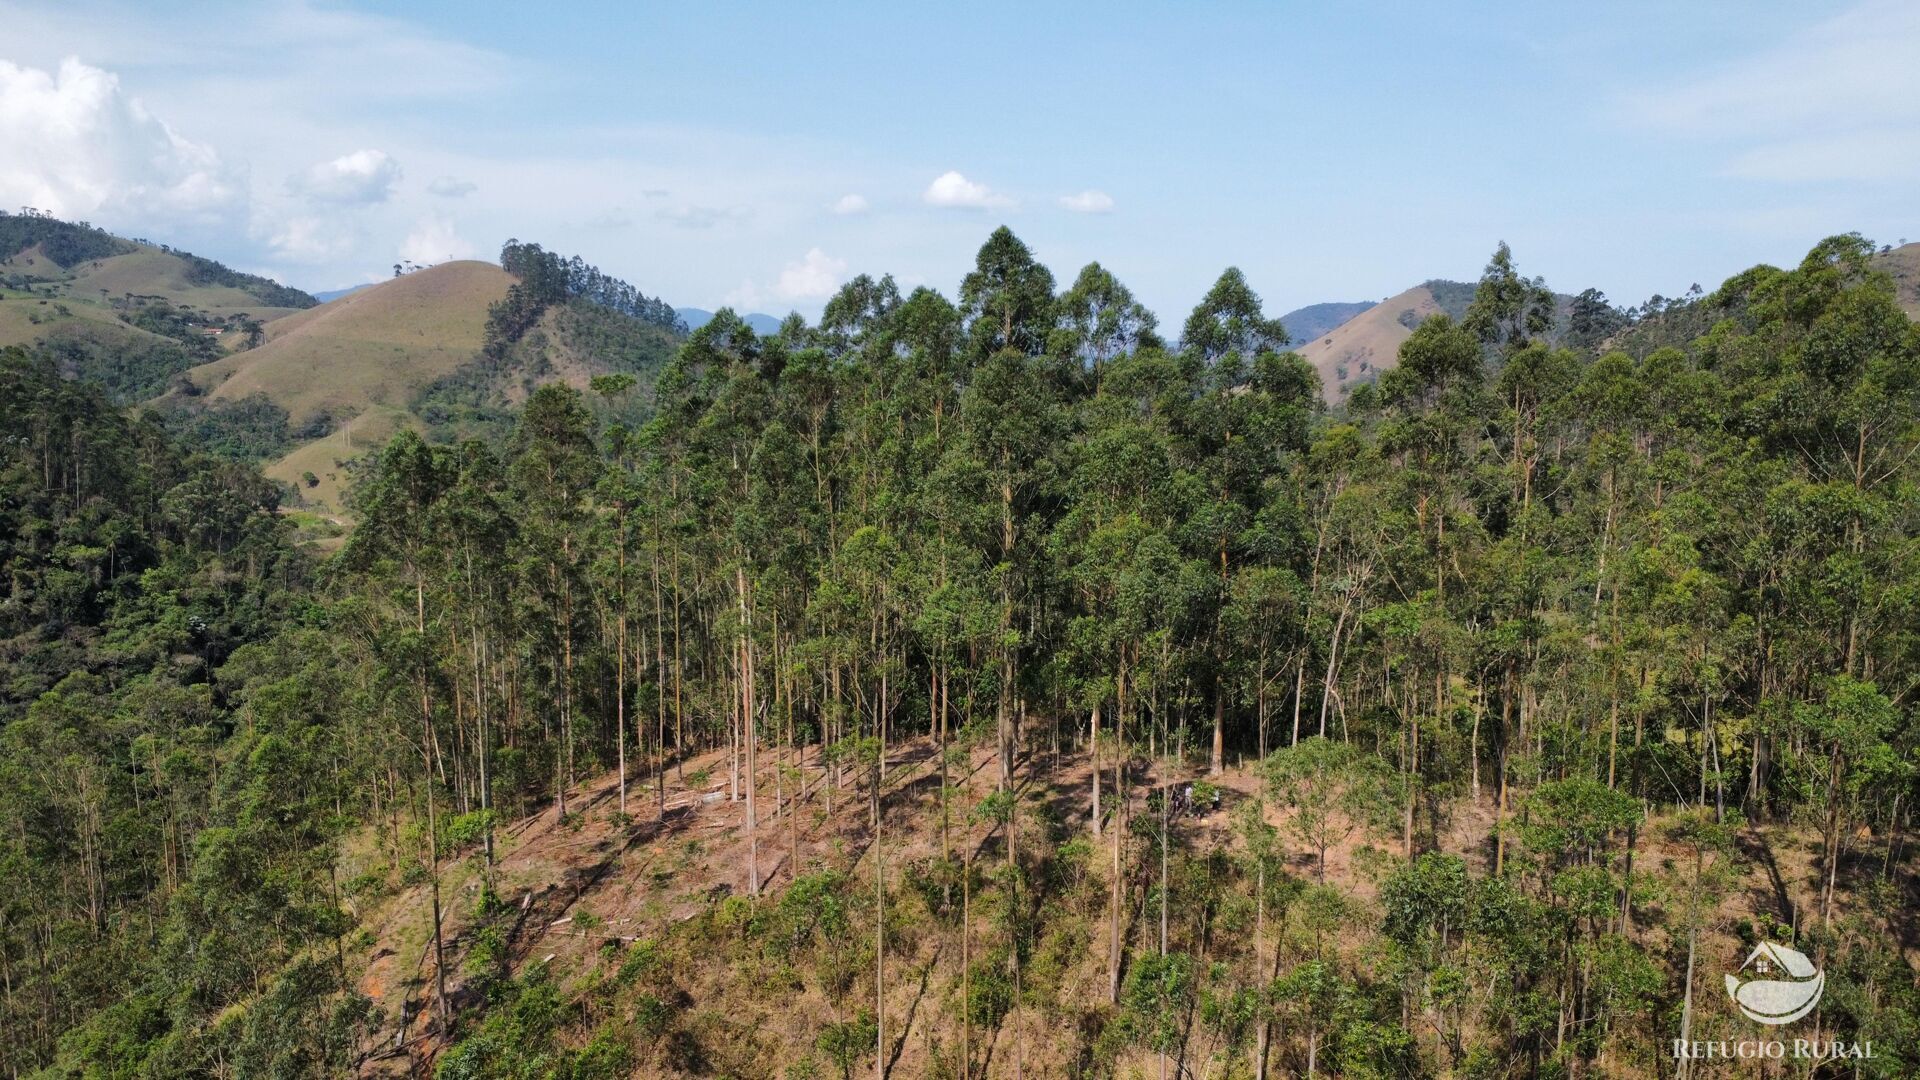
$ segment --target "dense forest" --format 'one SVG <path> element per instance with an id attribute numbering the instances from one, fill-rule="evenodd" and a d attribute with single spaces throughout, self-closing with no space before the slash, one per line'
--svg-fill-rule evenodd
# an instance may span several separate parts
<path id="1" fill-rule="evenodd" d="M 1537 1077 L 1688 1075 L 1673 1040 L 1749 1037 L 1705 954 L 1776 939 L 1816 959 L 1826 997 L 1795 1036 L 1872 1042 L 1872 1059 L 1781 1064 L 1781 1075 L 1911 1077 L 1920 1067 L 1912 816 L 1920 639 L 1920 335 L 1857 235 L 1825 240 L 1796 269 L 1754 268 L 1666 312 L 1620 314 L 1589 291 L 1554 337 L 1555 297 L 1499 248 L 1462 314 L 1421 322 L 1393 366 L 1334 408 L 1238 270 L 1227 270 L 1175 332 L 1097 263 L 1063 285 L 1005 228 L 987 240 L 955 298 L 859 276 L 808 323 L 761 337 L 727 311 L 685 339 L 635 413 L 631 376 L 537 388 L 502 439 L 439 446 L 403 431 L 354 490 L 355 530 L 335 555 L 296 548 L 273 486 L 15 350 L 0 371 L 0 1069 L 12 1077 L 1194 1076 Z M 675 918 L 601 927 L 587 910 L 532 909 L 593 938 L 576 965 L 525 930 L 536 896 L 504 868 L 532 822 L 607 840 L 606 881 L 665 898 L 700 849 L 706 806 L 737 808 L 740 862 Z M 362 974 L 389 952 L 413 974 L 396 1010 Z M 800 1034 L 769 1040 L 741 1017 L 778 1015 Z M 388 937 L 375 918 L 415 908 L 417 933 Z"/>

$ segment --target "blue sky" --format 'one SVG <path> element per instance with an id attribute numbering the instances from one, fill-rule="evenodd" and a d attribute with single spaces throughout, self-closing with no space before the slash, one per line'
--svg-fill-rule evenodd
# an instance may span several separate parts
<path id="1" fill-rule="evenodd" d="M 1063 279 L 1097 258 L 1175 323 L 1225 265 L 1240 265 L 1274 312 L 1321 300 L 1377 299 L 1431 276 L 1474 277 L 1497 240 L 1510 241 L 1523 269 L 1568 292 L 1594 284 L 1624 303 L 1707 284 L 1758 261 L 1792 262 L 1823 235 L 1855 228 L 1885 243 L 1920 235 L 1920 4 L 1012 4 L 607 4 L 546 13 L 533 5 L 309 3 L 144 5 L 0 2 L 0 205 L 33 205 L 190 248 L 316 290 L 382 277 L 397 258 L 489 257 L 509 235 L 580 254 L 675 304 L 815 314 L 832 288 L 856 272 L 885 272 L 950 293 L 993 226 L 1009 223 Z"/>

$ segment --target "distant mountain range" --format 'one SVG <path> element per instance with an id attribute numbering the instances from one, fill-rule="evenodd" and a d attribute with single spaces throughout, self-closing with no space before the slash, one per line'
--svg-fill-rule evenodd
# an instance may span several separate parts
<path id="1" fill-rule="evenodd" d="M 750 313 L 740 316 L 756 333 L 763 336 L 776 333 L 783 319 L 762 313 Z M 697 308 L 677 307 L 676 312 L 686 324 L 690 331 L 699 329 L 714 317 L 715 312 Z"/>
<path id="2" fill-rule="evenodd" d="M 1293 344 L 1297 346 L 1309 342 L 1375 306 L 1375 301 L 1329 302 L 1310 305 L 1284 314 L 1281 319 Z"/>

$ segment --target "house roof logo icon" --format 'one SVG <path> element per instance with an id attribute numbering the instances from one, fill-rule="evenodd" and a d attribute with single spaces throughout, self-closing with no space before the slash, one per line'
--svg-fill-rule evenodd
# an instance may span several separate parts
<path id="1" fill-rule="evenodd" d="M 1801 1019 L 1816 1007 L 1824 990 L 1824 975 L 1804 953 L 1773 942 L 1763 942 L 1753 949 L 1737 975 L 1725 975 L 1725 984 L 1730 998 L 1745 1016 L 1756 1022 L 1769 1025 L 1784 1025 Z"/>

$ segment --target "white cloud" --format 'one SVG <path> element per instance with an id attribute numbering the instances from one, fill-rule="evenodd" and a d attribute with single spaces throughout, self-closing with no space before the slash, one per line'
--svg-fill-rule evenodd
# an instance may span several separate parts
<path id="1" fill-rule="evenodd" d="M 864 196 L 856 193 L 851 193 L 841 197 L 832 206 L 832 212 L 838 215 L 853 215 L 863 213 L 869 209 L 869 202 Z"/>
<path id="2" fill-rule="evenodd" d="M 477 190 L 477 185 L 471 181 L 451 176 L 441 176 L 430 182 L 427 189 L 430 193 L 445 198 L 463 198 Z"/>
<path id="3" fill-rule="evenodd" d="M 816 246 L 809 250 L 801 260 L 789 263 L 784 267 L 772 290 L 775 296 L 786 301 L 824 300 L 832 295 L 840 285 L 848 266 L 845 260 L 829 256 Z"/>
<path id="4" fill-rule="evenodd" d="M 63 217 L 96 219 L 102 223 L 141 228 L 145 234 L 171 224 L 216 220 L 243 210 L 248 200 L 243 173 L 223 163 L 213 149 L 182 137 L 122 89 L 117 76 L 68 57 L 53 73 L 0 60 L 0 147 L 6 148 L 0 164 L 0 206 L 30 205 Z"/>
<path id="5" fill-rule="evenodd" d="M 1112 212 L 1115 206 L 1113 198 L 1105 192 L 1094 189 L 1088 189 L 1076 194 L 1064 196 L 1059 199 L 1059 204 L 1067 210 L 1079 213 L 1102 214 Z"/>
<path id="6" fill-rule="evenodd" d="M 473 257 L 476 253 L 474 246 L 459 235 L 453 223 L 445 217 L 433 216 L 419 220 L 403 242 L 398 252 L 399 257 L 423 265 L 434 264 Z"/>
<path id="7" fill-rule="evenodd" d="M 1920 6 L 1905 0 L 1871 0 L 1797 33 L 1789 41 L 1751 54 L 1718 69 L 1625 97 L 1622 103 L 1627 120 L 1655 132 L 1728 146 L 1731 157 L 1724 169 L 1728 175 L 1785 182 L 1890 181 L 1920 178 L 1920 43 Z"/>
<path id="8" fill-rule="evenodd" d="M 302 264 L 322 264 L 346 255 L 353 249 L 360 238 L 351 231 L 339 228 L 322 219 L 307 215 L 297 215 L 283 220 L 267 228 L 267 241 L 274 258 Z"/>
<path id="9" fill-rule="evenodd" d="M 747 278 L 723 295 L 722 305 L 743 313 L 770 304 L 807 304 L 825 300 L 833 295 L 845 279 L 848 268 L 847 260 L 831 256 L 818 247 L 813 247 L 802 258 L 787 263 L 771 285 L 763 285 Z"/>
<path id="10" fill-rule="evenodd" d="M 725 294 L 722 299 L 722 306 L 732 308 L 738 311 L 748 311 L 760 305 L 762 293 L 758 286 L 750 280 L 742 280 L 740 284 Z"/>
<path id="11" fill-rule="evenodd" d="M 957 171 L 948 171 L 933 180 L 923 194 L 923 201 L 933 206 L 968 208 L 1004 208 L 1012 205 L 1012 200 L 985 185 L 972 181 Z"/>
<path id="12" fill-rule="evenodd" d="M 362 149 L 316 165 L 288 179 L 289 189 L 315 202 L 340 206 L 363 206 L 383 202 L 390 198 L 401 176 L 400 165 L 382 150 Z"/>

